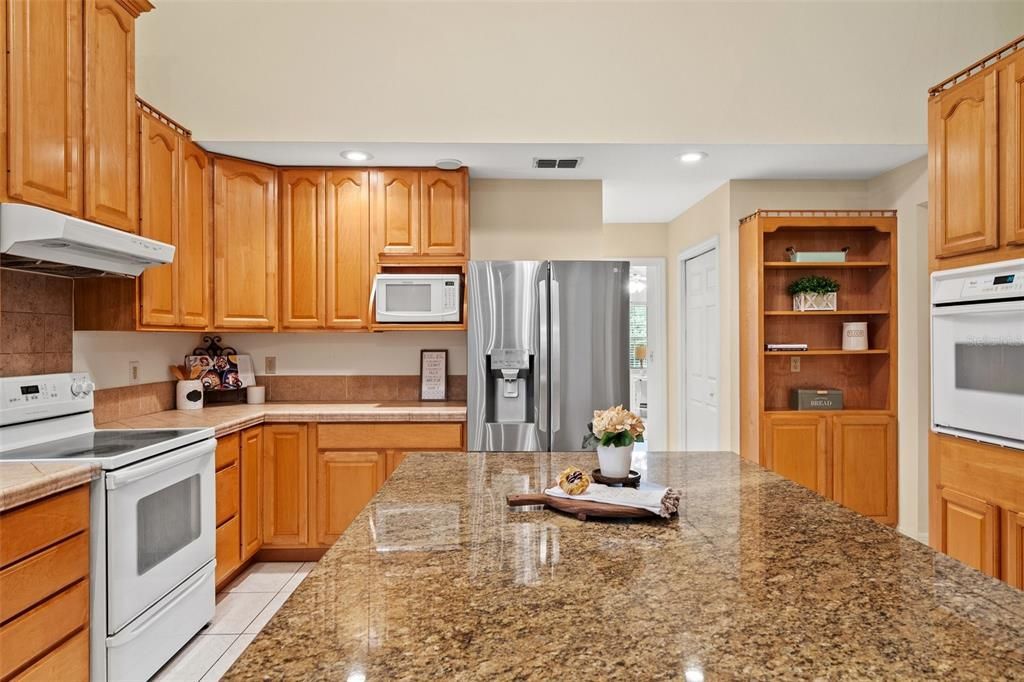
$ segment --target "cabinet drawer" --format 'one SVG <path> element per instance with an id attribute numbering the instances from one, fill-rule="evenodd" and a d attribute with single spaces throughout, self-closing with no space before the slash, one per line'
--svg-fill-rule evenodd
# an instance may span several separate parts
<path id="1" fill-rule="evenodd" d="M 215 469 L 219 471 L 237 462 L 240 450 L 240 435 L 238 431 L 218 438 L 217 443 L 215 459 Z"/>
<path id="2" fill-rule="evenodd" d="M 73 489 L 17 508 L 0 515 L 0 537 L 4 538 L 0 545 L 0 567 L 4 567 L 16 561 L 88 528 L 89 522 L 89 485 L 83 485 Z"/>
<path id="3" fill-rule="evenodd" d="M 87 624 L 89 607 L 88 580 L 82 580 L 66 590 L 56 595 L 37 607 L 0 627 L 0 678 L 4 678 L 47 651 Z"/>
<path id="4" fill-rule="evenodd" d="M 239 467 L 237 463 L 225 469 L 216 472 L 216 524 L 220 525 L 239 512 L 240 476 Z"/>
<path id="5" fill-rule="evenodd" d="M 89 627 L 82 630 L 14 678 L 18 682 L 50 682 L 57 679 L 63 682 L 88 682 L 89 678 L 90 661 L 89 646 Z"/>
<path id="6" fill-rule="evenodd" d="M 347 423 L 343 424 L 319 424 L 317 428 L 317 449 L 328 449 L 349 450 L 362 449 L 383 450 L 387 449 L 404 450 L 462 450 L 462 423 Z"/>
<path id="7" fill-rule="evenodd" d="M 216 560 L 215 581 L 218 583 L 241 564 L 241 554 L 240 523 L 238 517 L 235 516 L 217 528 L 216 535 Z"/>
<path id="8" fill-rule="evenodd" d="M 5 621 L 87 575 L 89 568 L 89 537 L 87 533 L 82 533 L 74 537 L 12 565 L 0 571 L 0 622 Z"/>

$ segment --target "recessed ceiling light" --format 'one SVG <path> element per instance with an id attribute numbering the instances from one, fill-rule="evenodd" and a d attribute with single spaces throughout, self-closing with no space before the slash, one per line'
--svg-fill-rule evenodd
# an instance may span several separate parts
<path id="1" fill-rule="evenodd" d="M 371 160 L 374 156 L 367 152 L 356 150 L 347 150 L 340 153 L 340 155 L 346 160 L 359 162 Z"/>
<path id="2" fill-rule="evenodd" d="M 706 158 L 707 158 L 708 154 L 704 152 L 696 151 L 691 152 L 687 152 L 680 155 L 679 160 L 684 163 L 691 164 L 697 163 Z"/>
<path id="3" fill-rule="evenodd" d="M 439 169 L 446 170 L 456 170 L 462 167 L 462 163 L 460 160 L 452 158 L 446 158 L 444 159 L 440 159 L 435 162 L 435 166 Z"/>

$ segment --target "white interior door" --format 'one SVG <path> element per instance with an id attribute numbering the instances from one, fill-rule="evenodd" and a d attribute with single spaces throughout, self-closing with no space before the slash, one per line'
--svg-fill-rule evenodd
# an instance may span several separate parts
<path id="1" fill-rule="evenodd" d="M 684 262 L 685 288 L 685 340 L 685 422 L 684 447 L 688 450 L 717 450 L 719 425 L 719 363 L 720 359 L 718 273 L 718 259 L 717 248 L 688 259 Z"/>

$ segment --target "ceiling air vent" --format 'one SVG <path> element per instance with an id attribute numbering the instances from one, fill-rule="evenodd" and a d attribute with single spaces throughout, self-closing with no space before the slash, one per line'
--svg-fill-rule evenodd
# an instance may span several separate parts
<path id="1" fill-rule="evenodd" d="M 576 157 L 574 158 L 557 159 L 543 158 L 533 158 L 533 168 L 550 169 L 573 169 L 578 167 L 582 162 L 582 157 Z"/>

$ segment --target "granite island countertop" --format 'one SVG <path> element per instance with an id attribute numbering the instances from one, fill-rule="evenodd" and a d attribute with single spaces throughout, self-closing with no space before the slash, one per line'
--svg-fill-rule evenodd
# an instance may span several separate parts
<path id="1" fill-rule="evenodd" d="M 12 460 L 0 462 L 0 512 L 64 491 L 90 481 L 100 474 L 98 465 L 54 460 L 46 462 L 29 462 Z"/>
<path id="2" fill-rule="evenodd" d="M 1024 679 L 1024 594 L 730 453 L 650 453 L 633 460 L 647 479 L 677 487 L 682 493 L 679 517 L 663 521 L 582 521 L 543 508 L 508 509 L 507 493 L 540 490 L 569 464 L 596 467 L 596 456 L 587 453 L 485 454 L 421 453 L 410 455 L 231 668 L 224 679 L 418 680 L 423 679 L 810 679 Z"/>
<path id="3" fill-rule="evenodd" d="M 173 428 L 215 428 L 215 435 L 220 436 L 243 428 L 267 422 L 466 422 L 466 407 L 464 403 L 450 402 L 351 402 L 305 403 L 268 402 L 264 404 L 226 404 L 209 406 L 198 410 L 170 410 L 99 424 L 98 428 L 112 429 Z"/>

